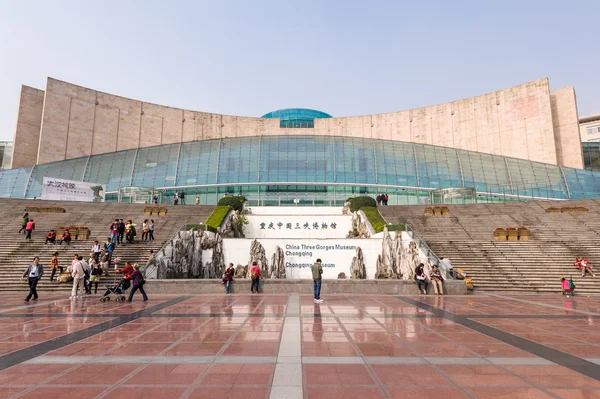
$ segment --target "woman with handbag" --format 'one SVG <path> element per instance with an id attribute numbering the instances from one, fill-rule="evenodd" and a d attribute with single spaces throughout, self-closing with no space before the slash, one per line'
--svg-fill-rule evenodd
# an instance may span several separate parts
<path id="1" fill-rule="evenodd" d="M 260 269 L 258 266 L 256 261 L 255 260 L 250 268 L 251 286 L 251 291 L 254 295 L 254 293 L 259 293 L 259 291 Z"/>
<path id="2" fill-rule="evenodd" d="M 148 301 L 148 298 L 144 289 L 143 286 L 146 283 L 142 274 L 139 270 L 139 267 L 136 263 L 133 267 L 134 271 L 130 274 L 130 279 L 132 283 L 132 287 L 127 301 L 132 303 L 132 299 L 136 291 L 138 290 L 142 293 L 143 297 L 143 302 Z"/>
<path id="3" fill-rule="evenodd" d="M 427 276 L 424 270 L 424 264 L 422 263 L 416 268 L 415 273 L 415 278 L 417 281 L 419 292 L 419 294 L 423 293 L 423 294 L 427 295 L 428 280 Z"/>
<path id="4" fill-rule="evenodd" d="M 233 263 L 229 263 L 229 264 L 224 274 L 223 279 L 223 280 L 225 284 L 225 293 L 228 294 L 231 292 L 231 283 L 233 280 L 233 278 L 235 270 L 233 266 Z"/>
<path id="5" fill-rule="evenodd" d="M 143 228 L 142 236 L 141 238 L 143 242 L 149 238 L 149 224 L 147 219 L 143 221 L 142 230 Z"/>

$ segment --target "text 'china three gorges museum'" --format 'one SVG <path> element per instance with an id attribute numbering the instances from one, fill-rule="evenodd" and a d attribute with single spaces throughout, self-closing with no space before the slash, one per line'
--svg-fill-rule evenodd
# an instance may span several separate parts
<path id="1" fill-rule="evenodd" d="M 106 201 L 146 201 L 158 194 L 164 201 L 176 191 L 184 190 L 188 199 L 199 197 L 201 204 L 215 204 L 225 193 L 245 195 L 252 205 L 288 205 L 299 199 L 301 205 L 340 205 L 351 195 L 388 193 L 390 204 L 418 204 L 431 202 L 486 202 L 541 199 L 574 199 L 600 197 L 600 173 L 584 170 L 575 92 L 573 86 L 551 91 L 546 78 L 499 91 L 449 103 L 392 113 L 336 118 L 323 112 L 307 109 L 286 109 L 268 113 L 261 117 L 230 116 L 178 109 L 120 97 L 48 78 L 45 91 L 22 86 L 11 168 L 0 173 L 0 197 L 27 198 L 40 197 L 43 177 L 49 177 L 106 184 Z"/>

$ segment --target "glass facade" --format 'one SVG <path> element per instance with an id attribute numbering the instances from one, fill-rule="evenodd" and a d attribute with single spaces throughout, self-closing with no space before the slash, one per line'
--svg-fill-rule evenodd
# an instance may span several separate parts
<path id="1" fill-rule="evenodd" d="M 583 142 L 582 145 L 584 161 L 584 165 L 586 170 L 596 171 L 600 171 L 600 142 Z"/>
<path id="2" fill-rule="evenodd" d="M 312 135 L 308 136 L 269 136 L 219 139 L 158 146 L 85 157 L 31 167 L 0 171 L 0 197 L 27 198 L 40 197 L 43 176 L 107 184 L 107 200 L 117 200 L 119 188 L 130 186 L 162 190 L 165 200 L 177 190 L 184 189 L 189 198 L 200 197 L 201 204 L 214 204 L 226 193 L 245 195 L 251 203 L 269 205 L 293 205 L 294 198 L 299 198 L 302 204 L 339 204 L 352 195 L 388 193 L 391 204 L 429 203 L 431 190 L 454 187 L 473 187 L 480 202 L 544 199 L 575 199 L 600 197 L 600 172 L 573 169 L 516 159 L 428 145 L 384 140 Z M 600 159 L 600 145 L 595 151 Z"/>
<path id="3" fill-rule="evenodd" d="M 290 108 L 274 111 L 263 115 L 262 118 L 275 118 L 280 119 L 280 128 L 314 128 L 314 119 L 321 118 L 332 118 L 332 116 L 326 113 L 319 111 L 310 109 L 298 108 Z"/>

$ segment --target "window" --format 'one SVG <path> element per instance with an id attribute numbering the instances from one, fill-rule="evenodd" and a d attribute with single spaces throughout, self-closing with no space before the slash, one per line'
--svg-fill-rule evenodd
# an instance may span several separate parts
<path id="1" fill-rule="evenodd" d="M 596 134 L 600 133 L 600 125 L 595 125 L 597 126 L 593 126 L 587 127 L 587 130 L 588 134 Z"/>

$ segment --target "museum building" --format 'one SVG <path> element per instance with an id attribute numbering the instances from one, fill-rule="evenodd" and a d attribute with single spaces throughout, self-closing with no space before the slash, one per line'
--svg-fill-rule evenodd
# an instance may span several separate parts
<path id="1" fill-rule="evenodd" d="M 40 198 L 43 177 L 106 184 L 106 201 L 150 201 L 155 194 L 165 203 L 177 191 L 184 190 L 190 204 L 198 196 L 201 204 L 214 204 L 226 193 L 244 195 L 253 205 L 341 205 L 350 195 L 388 193 L 390 205 L 399 204 L 495 202 L 543 199 L 600 198 L 600 173 L 585 170 L 574 87 L 551 90 L 546 78 L 491 93 L 443 104 L 392 113 L 337 118 L 320 111 L 296 108 L 273 111 L 259 117 L 241 117 L 184 110 L 128 99 L 48 78 L 45 91 L 22 86 L 10 170 L 0 171 L 0 197 Z"/>

